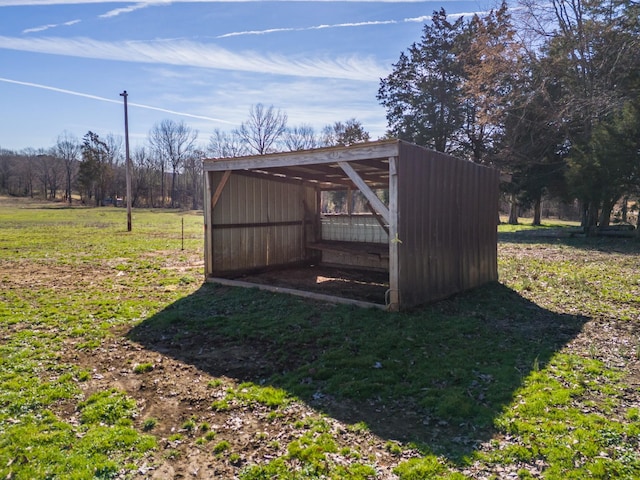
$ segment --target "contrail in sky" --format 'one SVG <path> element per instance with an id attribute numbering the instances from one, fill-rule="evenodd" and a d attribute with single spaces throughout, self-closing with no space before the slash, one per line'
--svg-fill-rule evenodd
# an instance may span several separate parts
<path id="1" fill-rule="evenodd" d="M 122 104 L 122 101 L 74 91 L 28 82 L 19 81 L 0 77 L 0 82 L 8 83 L 31 87 L 67 94 L 110 103 Z M 220 122 L 228 124 L 233 124 L 232 122 L 210 117 L 182 112 L 136 103 L 128 102 L 128 106 L 129 106 L 158 111 L 171 114 L 216 122 Z"/>
<path id="2" fill-rule="evenodd" d="M 426 15 L 424 16 L 407 18 L 400 20 L 383 20 L 359 22 L 342 23 L 336 24 L 327 24 L 304 27 L 287 27 L 258 30 L 231 32 L 214 37 L 219 39 L 237 36 L 254 35 L 262 35 L 275 33 L 307 31 L 327 29 L 361 27 L 387 25 L 394 25 L 404 23 L 424 23 L 432 20 L 432 15 Z M 473 15 L 485 15 L 489 13 L 485 11 L 480 11 L 476 12 L 468 12 L 452 14 L 448 14 L 446 18 L 455 19 L 462 17 L 473 17 Z"/>

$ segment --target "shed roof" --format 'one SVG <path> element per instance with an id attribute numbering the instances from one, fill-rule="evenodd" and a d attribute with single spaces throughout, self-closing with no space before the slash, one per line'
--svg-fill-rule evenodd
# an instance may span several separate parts
<path id="1" fill-rule="evenodd" d="M 354 183 L 338 162 L 347 162 L 372 189 L 387 188 L 389 183 L 389 157 L 398 157 L 401 140 L 393 139 L 358 144 L 347 146 L 329 147 L 317 149 L 230 158 L 222 158 L 204 159 L 204 171 L 229 171 L 246 170 L 255 173 L 296 180 L 311 183 L 323 190 L 337 190 L 355 187 Z"/>

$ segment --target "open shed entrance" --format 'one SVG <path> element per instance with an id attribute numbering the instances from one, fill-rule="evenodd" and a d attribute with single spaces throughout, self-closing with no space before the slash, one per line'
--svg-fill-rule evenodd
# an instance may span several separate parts
<path id="1" fill-rule="evenodd" d="M 352 302 L 395 310 L 431 301 L 497 278 L 496 231 L 498 192 L 498 175 L 496 171 L 397 140 L 390 140 L 339 147 L 225 159 L 208 159 L 204 161 L 206 187 L 205 216 L 205 272 L 208 280 L 231 284 L 300 292 L 326 300 Z M 331 213 L 327 211 L 326 192 L 338 192 L 351 204 L 354 193 L 359 194 L 364 212 Z"/>

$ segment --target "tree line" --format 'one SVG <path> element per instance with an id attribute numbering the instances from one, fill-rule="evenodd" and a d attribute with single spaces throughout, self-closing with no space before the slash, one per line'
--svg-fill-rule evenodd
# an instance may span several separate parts
<path id="1" fill-rule="evenodd" d="M 206 157 L 228 157 L 305 149 L 323 146 L 344 145 L 370 140 L 370 135 L 356 119 L 350 119 L 345 122 L 338 121 L 325 127 L 318 134 L 310 125 L 288 126 L 286 113 L 278 109 L 258 104 L 250 108 L 248 119 L 230 132 L 215 130 L 204 147 L 198 143 L 198 132 L 182 122 L 166 119 L 159 122 L 152 127 L 144 144 L 133 149 L 130 154 L 132 166 L 132 206 L 139 207 L 203 208 L 202 159 Z M 91 130 L 80 139 L 65 131 L 58 137 L 55 145 L 47 150 L 29 148 L 16 152 L 0 148 L 0 193 L 16 196 L 27 196 L 93 205 L 116 205 L 124 200 L 126 189 L 126 168 L 122 137 L 111 134 L 102 137 Z"/>
<path id="2" fill-rule="evenodd" d="M 511 222 L 517 222 L 517 206 L 534 206 L 534 223 L 540 224 L 540 201 L 546 195 L 569 201 L 577 199 L 581 206 L 583 227 L 607 227 L 614 205 L 620 201 L 626 207 L 631 197 L 637 199 L 640 187 L 640 3 L 632 0 L 552 0 L 545 2 L 523 0 L 512 12 L 505 3 L 485 15 L 451 20 L 444 9 L 434 12 L 431 23 L 425 24 L 421 38 L 401 54 L 391 73 L 381 81 L 377 97 L 386 110 L 390 135 L 483 164 L 496 166 L 511 177 L 501 186 L 512 202 Z"/>

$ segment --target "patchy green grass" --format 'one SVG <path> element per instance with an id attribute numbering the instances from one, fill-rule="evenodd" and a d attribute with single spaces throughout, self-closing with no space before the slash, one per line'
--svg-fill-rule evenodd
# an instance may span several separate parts
<path id="1" fill-rule="evenodd" d="M 149 372 L 153 370 L 154 369 L 154 365 L 153 364 L 149 362 L 144 362 L 146 363 L 141 363 L 134 366 L 133 371 L 134 373 L 141 374 Z"/>
<path id="2" fill-rule="evenodd" d="M 246 407 L 251 408 L 257 405 L 263 405 L 271 409 L 277 409 L 285 406 L 293 400 L 286 391 L 269 385 L 265 386 L 256 385 L 251 382 L 244 382 L 234 388 L 228 388 L 225 395 L 222 399 L 218 400 L 212 405 L 214 409 L 223 410 Z"/>
<path id="3" fill-rule="evenodd" d="M 392 471 L 402 480 L 429 478 L 640 478 L 640 349 L 638 342 L 640 315 L 640 246 L 636 241 L 555 237 L 551 233 L 564 225 L 500 227 L 499 264 L 501 282 L 411 312 L 393 313 L 322 304 L 272 293 L 202 284 L 202 217 L 174 212 L 134 211 L 133 232 L 126 232 L 125 210 L 26 207 L 0 209 L 0 478 L 132 478 L 142 469 L 169 464 L 186 475 L 193 454 L 227 474 L 243 479 L 380 478 Z M 156 387 L 168 375 L 174 375 L 166 386 Z M 181 220 L 187 233 L 182 251 Z M 119 380 L 117 389 L 107 381 L 109 376 Z"/>
<path id="4" fill-rule="evenodd" d="M 301 422 L 297 427 L 305 430 L 302 435 L 288 444 L 286 454 L 264 465 L 252 465 L 242 470 L 239 477 L 242 480 L 254 480 L 272 478 L 288 480 L 324 478 L 358 480 L 364 480 L 376 477 L 376 471 L 373 466 L 356 461 L 345 466 L 341 459 L 349 456 L 353 453 L 349 448 L 340 450 L 332 434 L 331 427 L 326 421 L 320 420 L 307 423 Z"/>
<path id="5" fill-rule="evenodd" d="M 177 256 L 182 255 L 181 218 L 185 218 L 187 236 L 184 243 L 192 249 L 200 245 L 201 218 L 197 216 L 139 211 L 133 215 L 134 232 L 126 233 L 126 211 L 114 209 L 67 209 L 25 203 L 21 208 L 1 208 L 0 215 L 2 234 L 0 238 L 0 426 L 0 477 L 15 479 L 51 478 L 112 478 L 156 446 L 156 440 L 133 427 L 137 403 L 125 393 L 108 390 L 86 396 L 82 387 L 92 374 L 60 359 L 70 344 L 79 350 L 93 350 L 118 325 L 128 325 L 160 310 L 169 298 L 179 296 L 169 286 L 180 284 L 180 277 L 167 270 L 160 259 L 141 260 L 148 251 L 166 250 Z M 141 269 L 150 276 L 143 279 L 127 273 Z M 73 411 L 79 422 L 68 417 L 65 411 Z"/>

